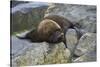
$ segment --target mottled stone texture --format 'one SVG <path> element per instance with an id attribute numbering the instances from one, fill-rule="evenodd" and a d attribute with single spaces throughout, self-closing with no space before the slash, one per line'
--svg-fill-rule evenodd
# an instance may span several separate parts
<path id="1" fill-rule="evenodd" d="M 23 50 L 17 50 L 20 48 L 13 49 L 18 52 L 16 53 L 18 54 L 13 55 L 16 56 L 12 59 L 13 61 L 13 66 L 17 66 L 26 65 L 24 66 L 29 65 L 27 66 L 31 65 L 35 65 L 39 64 L 37 65 L 46 64 L 53 64 L 64 63 L 68 63 L 69 62 L 70 52 L 66 47 L 65 49 L 65 45 L 61 42 L 61 43 L 54 44 L 50 44 L 45 42 L 39 43 L 29 43 L 26 41 L 18 43 L 18 45 L 22 45 L 23 43 L 27 42 L 27 45 L 19 46 L 21 48 L 25 50 L 21 51 Z M 15 40 L 18 41 L 17 37 Z"/>

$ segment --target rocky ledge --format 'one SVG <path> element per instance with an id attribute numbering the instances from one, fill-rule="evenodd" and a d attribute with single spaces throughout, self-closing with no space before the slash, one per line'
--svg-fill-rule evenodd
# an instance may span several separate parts
<path id="1" fill-rule="evenodd" d="M 48 8 L 45 14 L 45 16 L 53 14 L 56 15 L 62 16 L 69 19 L 74 24 L 78 23 L 78 26 L 77 26 L 80 31 L 81 33 L 82 31 L 82 35 L 78 40 L 77 38 L 78 36 L 75 29 L 70 29 L 70 27 L 66 33 L 66 41 L 68 48 L 65 48 L 65 47 L 64 43 L 51 44 L 46 42 L 36 43 L 32 43 L 27 40 L 21 40 L 19 39 L 15 36 L 11 36 L 12 42 L 11 40 L 12 48 L 11 56 L 12 58 L 12 65 L 14 66 L 33 65 L 50 64 L 66 63 L 70 63 L 75 62 L 73 63 L 80 62 L 85 62 L 96 61 L 96 6 L 83 5 L 79 5 L 61 4 L 51 4 Z"/>

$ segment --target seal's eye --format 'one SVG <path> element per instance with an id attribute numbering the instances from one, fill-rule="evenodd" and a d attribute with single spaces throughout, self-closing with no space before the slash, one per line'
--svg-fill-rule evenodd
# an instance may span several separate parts
<path id="1" fill-rule="evenodd" d="M 62 31 L 62 29 L 58 28 L 57 27 L 56 31 Z"/>

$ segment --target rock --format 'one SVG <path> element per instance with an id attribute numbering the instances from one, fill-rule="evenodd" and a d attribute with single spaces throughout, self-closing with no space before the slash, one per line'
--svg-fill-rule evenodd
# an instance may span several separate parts
<path id="1" fill-rule="evenodd" d="M 68 29 L 67 33 L 66 34 L 66 40 L 68 48 L 65 48 L 65 46 L 63 42 L 59 43 L 53 44 L 45 42 L 38 43 L 34 43 L 27 41 L 29 40 L 22 39 L 24 40 L 19 39 L 15 36 L 12 36 L 12 42 L 11 40 L 12 46 L 12 50 L 11 54 L 12 60 L 12 65 L 17 67 L 20 66 L 40 65 L 45 64 L 53 64 L 64 63 L 68 63 L 72 61 L 73 62 L 81 62 L 96 61 L 96 6 L 90 5 L 92 6 L 86 5 L 82 5 L 60 4 L 54 3 L 56 4 L 51 4 L 48 9 L 47 8 L 47 5 L 45 8 L 44 6 L 40 8 L 36 8 L 36 9 L 31 8 L 15 12 L 16 13 L 11 13 L 12 15 L 12 23 L 11 23 L 13 27 L 12 32 L 19 32 L 20 30 L 29 29 L 33 27 L 36 27 L 38 23 L 37 22 L 41 21 L 43 19 L 45 10 L 47 10 L 45 15 L 45 16 L 52 15 L 57 15 L 62 16 L 66 18 L 70 21 L 71 21 L 73 25 L 74 25 L 79 29 L 82 34 L 82 37 L 78 40 L 77 38 L 78 36 L 75 30 L 76 29 Z M 21 34 L 23 35 L 17 35 L 22 37 L 26 34 Z M 13 6 L 12 9 L 14 8 Z M 73 56 L 75 55 L 76 57 Z"/>
<path id="2" fill-rule="evenodd" d="M 48 6 L 48 3 L 33 2 L 29 2 L 25 3 L 22 1 L 21 0 L 20 4 L 15 4 L 17 5 L 11 8 L 11 14 L 10 12 L 11 16 L 12 23 L 11 21 L 12 26 L 11 24 L 12 28 L 12 29 L 11 33 L 16 32 L 20 32 L 24 30 L 28 30 L 34 28 L 36 28 L 38 24 L 43 18 L 45 12 Z M 15 1 L 13 2 L 12 3 L 12 4 L 16 2 Z M 24 3 L 21 3 L 22 2 Z"/>
<path id="3" fill-rule="evenodd" d="M 76 46 L 78 41 L 77 36 L 77 34 L 75 30 L 73 29 L 68 29 L 68 31 L 66 33 L 66 41 L 68 49 L 72 52 L 73 52 Z"/>
<path id="4" fill-rule="evenodd" d="M 28 1 L 21 1 L 11 0 L 11 8 L 14 7 L 19 4 L 24 3 L 28 3 Z"/>
<path id="5" fill-rule="evenodd" d="M 80 22 L 78 23 L 80 27 L 80 29 L 84 30 L 86 32 L 90 32 L 95 33 L 96 31 L 96 19 L 91 18 L 90 20 L 90 17 L 85 17 L 87 18 L 80 20 L 82 21 L 78 21 Z"/>
<path id="6" fill-rule="evenodd" d="M 81 37 L 77 46 L 75 50 L 75 55 L 80 56 L 84 54 L 88 51 L 92 50 L 96 50 L 96 34 L 94 33 L 87 33 L 85 34 Z"/>
<path id="7" fill-rule="evenodd" d="M 74 60 L 73 61 L 74 63 L 79 62 L 91 62 L 96 61 L 96 51 L 94 50 L 90 51 L 89 51 L 83 55 L 78 58 L 77 58 Z"/>
<path id="8" fill-rule="evenodd" d="M 23 41 L 19 39 L 16 38 L 15 40 L 18 40 L 16 41 L 17 43 L 14 42 L 14 43 L 11 44 L 14 45 L 12 50 L 15 55 L 11 55 L 13 56 L 12 61 L 12 65 L 15 66 L 24 66 L 29 65 L 27 66 L 34 65 L 49 64 L 53 64 L 64 63 L 68 63 L 69 61 L 70 53 L 69 49 L 65 48 L 65 47 L 64 43 L 60 42 L 62 43 L 52 44 L 50 44 L 45 42 L 37 43 L 31 43 L 26 40 L 27 41 L 23 40 Z M 13 42 L 14 38 L 12 41 Z M 13 48 L 16 47 L 15 49 Z M 18 42 L 19 41 L 21 42 Z M 20 47 L 17 47 L 18 46 Z"/>
<path id="9" fill-rule="evenodd" d="M 22 12 L 22 13 L 26 13 L 30 11 L 32 10 L 30 9 L 34 9 L 40 7 L 41 7 L 41 8 L 46 6 L 47 8 L 48 4 L 49 3 L 41 2 L 26 2 L 22 1 L 20 2 L 16 1 L 12 1 L 11 4 L 13 7 L 11 7 L 12 10 L 11 13 Z M 15 6 L 13 6 L 13 5 L 14 5 Z"/>
<path id="10" fill-rule="evenodd" d="M 25 51 L 28 50 L 26 49 L 32 46 L 32 42 L 31 44 L 28 40 L 23 40 L 22 38 L 22 40 L 17 38 L 16 36 L 12 36 L 11 39 L 11 46 L 12 44 L 11 48 L 12 46 L 11 57 L 14 58 L 20 55 Z"/>

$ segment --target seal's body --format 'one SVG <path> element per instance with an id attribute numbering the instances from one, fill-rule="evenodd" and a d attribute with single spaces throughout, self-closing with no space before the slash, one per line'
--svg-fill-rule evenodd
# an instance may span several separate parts
<path id="1" fill-rule="evenodd" d="M 32 41 L 33 42 L 41 42 L 45 41 L 51 43 L 53 43 L 64 42 L 66 47 L 67 47 L 66 42 L 65 34 L 66 34 L 67 29 L 73 26 L 71 22 L 65 18 L 57 15 L 51 15 L 44 17 L 44 19 L 39 23 L 38 27 L 34 30 L 33 30 L 26 34 L 27 35 L 23 38 L 21 39 L 28 39 Z"/>
<path id="2" fill-rule="evenodd" d="M 43 19 L 45 20 L 41 21 L 36 30 L 33 30 L 26 34 L 25 38 L 21 38 L 24 39 L 29 39 L 33 42 L 41 42 L 45 41 L 51 43 L 55 43 L 63 41 L 64 37 L 64 34 L 61 28 L 55 21 L 48 19 Z"/>

